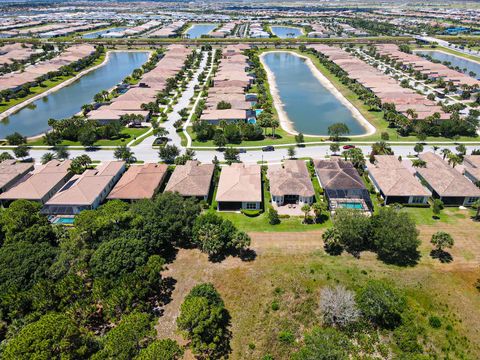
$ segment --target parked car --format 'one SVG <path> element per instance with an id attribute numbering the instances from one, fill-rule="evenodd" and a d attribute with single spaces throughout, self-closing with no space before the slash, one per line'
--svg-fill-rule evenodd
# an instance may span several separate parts
<path id="1" fill-rule="evenodd" d="M 343 148 L 345 150 L 352 149 L 356 147 L 353 145 L 344 145 Z"/>
<path id="2" fill-rule="evenodd" d="M 274 146 L 264 146 L 266 147 L 262 147 L 262 151 L 266 152 L 269 151 L 273 151 L 275 150 Z"/>
<path id="3" fill-rule="evenodd" d="M 247 150 L 243 148 L 240 148 L 238 149 L 239 153 L 246 153 L 247 151 Z"/>

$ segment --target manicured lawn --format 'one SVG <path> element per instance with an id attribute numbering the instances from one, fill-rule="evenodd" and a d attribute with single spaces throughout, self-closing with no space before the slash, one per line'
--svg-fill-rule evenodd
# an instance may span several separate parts
<path id="1" fill-rule="evenodd" d="M 45 92 L 52 88 L 77 75 L 75 72 L 73 76 L 60 76 L 53 79 L 43 82 L 42 86 L 37 86 L 30 88 L 30 94 L 24 98 L 18 99 L 13 99 L 7 102 L 0 102 L 0 113 L 5 111 L 16 105 L 17 105 L 27 100 Z M 80 71 L 84 71 L 90 68 L 96 66 L 102 63 L 105 59 L 105 55 L 100 56 L 91 66 L 85 69 Z"/>
<path id="2" fill-rule="evenodd" d="M 281 223 L 276 225 L 269 225 L 266 213 L 263 213 L 255 217 L 249 217 L 241 213 L 222 212 L 218 212 L 222 217 L 231 221 L 235 224 L 236 227 L 243 231 L 254 232 L 299 232 L 323 229 L 329 227 L 331 224 L 330 219 L 320 224 L 302 224 L 303 216 L 286 218 L 281 218 Z"/>
<path id="3" fill-rule="evenodd" d="M 104 139 L 100 140 L 95 143 L 96 146 L 113 146 L 124 145 L 128 144 L 132 140 L 140 136 L 150 129 L 146 127 L 144 128 L 125 128 L 120 132 L 124 137 L 118 139 L 114 139 L 110 140 Z M 45 146 L 42 138 L 38 138 L 38 139 L 28 142 L 29 145 L 34 146 Z M 79 142 L 69 141 L 63 141 L 60 145 L 73 146 L 83 146 Z"/>

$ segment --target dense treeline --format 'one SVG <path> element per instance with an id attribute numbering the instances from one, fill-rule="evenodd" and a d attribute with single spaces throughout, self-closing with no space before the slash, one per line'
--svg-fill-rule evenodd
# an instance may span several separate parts
<path id="1" fill-rule="evenodd" d="M 200 215 L 201 207 L 196 200 L 183 198 L 177 194 L 163 193 L 150 200 L 143 200 L 130 205 L 119 201 L 110 201 L 98 209 L 82 211 L 75 219 L 75 227 L 70 230 L 58 225 L 53 225 L 41 214 L 39 204 L 22 200 L 16 201 L 0 214 L 0 336 L 3 341 L 2 359 L 41 358 L 148 359 L 153 354 L 171 354 L 161 359 L 177 359 L 182 352 L 174 341 L 155 340 L 153 324 L 160 307 L 170 298 L 171 282 L 161 276 L 164 264 L 174 258 L 176 247 L 198 247 L 212 255 L 237 253 L 250 244 L 248 235 L 237 231 L 231 223 L 210 215 Z M 200 224 L 214 235 L 210 236 L 199 228 Z"/>

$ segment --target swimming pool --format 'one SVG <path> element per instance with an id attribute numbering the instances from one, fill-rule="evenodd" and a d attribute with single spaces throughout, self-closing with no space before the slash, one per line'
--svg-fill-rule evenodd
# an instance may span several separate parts
<path id="1" fill-rule="evenodd" d="M 363 207 L 362 203 L 358 202 L 339 202 L 338 205 L 338 207 L 349 209 L 355 209 L 362 210 L 363 208 Z"/>
<path id="2" fill-rule="evenodd" d="M 74 218 L 72 217 L 56 217 L 53 221 L 54 224 L 71 225 L 75 224 L 74 223 Z"/>

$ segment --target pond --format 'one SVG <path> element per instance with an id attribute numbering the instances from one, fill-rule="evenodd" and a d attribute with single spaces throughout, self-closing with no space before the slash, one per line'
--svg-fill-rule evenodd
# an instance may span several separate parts
<path id="1" fill-rule="evenodd" d="M 103 37 L 104 34 L 112 33 L 117 32 L 122 32 L 127 29 L 125 28 L 127 27 L 118 27 L 116 28 L 112 28 L 94 32 L 88 33 L 83 35 L 82 37 L 86 39 L 95 39 L 99 37 Z"/>
<path id="2" fill-rule="evenodd" d="M 94 95 L 101 91 L 110 89 L 120 82 L 148 60 L 149 52 L 111 52 L 107 62 L 102 66 L 86 74 L 74 82 L 54 92 L 35 101 L 26 107 L 0 121 L 0 138 L 4 138 L 8 135 L 14 132 L 18 132 L 25 136 L 34 136 L 43 133 L 49 129 L 48 122 L 49 119 L 62 119 L 71 117 L 81 111 L 81 106 L 92 102 Z"/>
<path id="3" fill-rule="evenodd" d="M 284 26 L 270 26 L 272 33 L 280 38 L 295 38 L 300 36 L 303 35 L 302 29 L 296 27 Z"/>
<path id="4" fill-rule="evenodd" d="M 428 55 L 435 59 L 443 62 L 446 61 L 450 62 L 453 67 L 458 66 L 461 70 L 466 69 L 468 70 L 464 73 L 468 76 L 471 71 L 475 74 L 474 78 L 480 79 L 480 63 L 479 63 L 457 56 L 438 51 L 434 51 L 427 50 L 429 51 L 415 51 L 416 54 L 424 55 Z"/>
<path id="5" fill-rule="evenodd" d="M 286 52 L 270 52 L 263 57 L 263 61 L 275 78 L 275 84 L 283 110 L 288 118 L 292 123 L 296 131 L 312 135 L 327 135 L 329 126 L 335 123 L 344 123 L 350 128 L 350 135 L 359 135 L 364 134 L 366 130 L 343 103 L 315 77 L 305 59 L 292 53 Z"/>
<path id="6" fill-rule="evenodd" d="M 218 26 L 215 24 L 193 24 L 186 32 L 188 35 L 190 39 L 200 38 L 202 35 L 206 35 L 216 28 Z"/>

